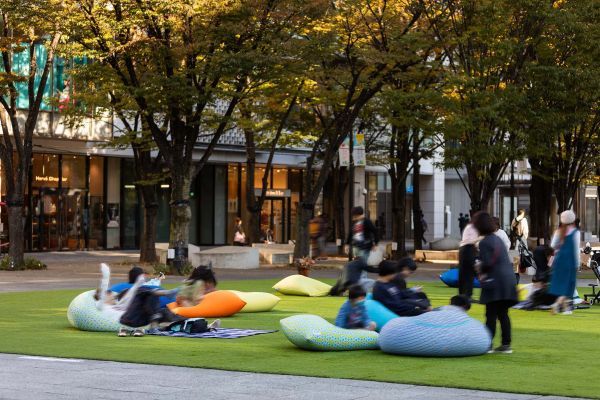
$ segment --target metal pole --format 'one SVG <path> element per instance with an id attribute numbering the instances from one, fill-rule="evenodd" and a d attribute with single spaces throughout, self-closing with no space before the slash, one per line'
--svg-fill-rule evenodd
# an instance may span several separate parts
<path id="1" fill-rule="evenodd" d="M 349 171 L 348 194 L 349 198 L 348 199 L 349 225 L 348 223 L 349 231 L 349 235 L 351 239 L 348 244 L 348 250 L 349 248 L 348 257 L 350 262 L 353 258 L 352 235 L 353 223 L 352 214 L 352 210 L 354 206 L 354 159 L 353 155 L 354 139 L 354 134 L 350 132 L 349 139 Z"/>
<path id="2" fill-rule="evenodd" d="M 515 200 L 515 189 L 514 172 L 515 168 L 514 161 L 511 161 L 511 166 L 510 187 L 510 219 L 509 226 L 511 226 L 513 221 L 515 217 L 515 208 L 514 204 Z M 514 246 L 511 239 L 511 247 Z"/>

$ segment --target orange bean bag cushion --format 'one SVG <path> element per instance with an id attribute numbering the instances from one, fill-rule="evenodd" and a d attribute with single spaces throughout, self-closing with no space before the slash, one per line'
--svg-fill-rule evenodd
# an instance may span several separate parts
<path id="1" fill-rule="evenodd" d="M 228 317 L 240 311 L 247 303 L 239 298 L 236 294 L 226 290 L 221 290 L 206 294 L 203 299 L 198 305 L 189 307 L 178 307 L 176 302 L 168 303 L 167 307 L 174 313 L 186 318 L 201 318 L 199 317 L 209 318 Z"/>

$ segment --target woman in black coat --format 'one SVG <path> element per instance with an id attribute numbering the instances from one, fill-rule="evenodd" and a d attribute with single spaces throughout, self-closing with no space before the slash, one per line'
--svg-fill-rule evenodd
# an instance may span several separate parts
<path id="1" fill-rule="evenodd" d="M 479 303 L 486 305 L 486 325 L 493 338 L 495 334 L 497 321 L 500 322 L 502 334 L 502 344 L 491 352 L 512 353 L 511 344 L 511 324 L 508 313 L 509 308 L 517 303 L 516 280 L 512 264 L 505 246 L 501 239 L 494 234 L 495 226 L 490 215 L 485 212 L 479 212 L 473 216 L 473 225 L 484 238 L 479 243 L 480 270 L 479 275 L 482 289 Z"/>

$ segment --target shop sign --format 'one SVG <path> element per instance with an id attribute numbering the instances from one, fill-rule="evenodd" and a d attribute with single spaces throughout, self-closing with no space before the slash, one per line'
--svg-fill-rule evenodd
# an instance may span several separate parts
<path id="1" fill-rule="evenodd" d="M 35 176 L 35 181 L 38 182 L 58 182 L 59 180 L 59 178 L 54 176 Z M 67 182 L 68 178 L 66 177 L 62 177 L 62 182 Z"/>
<path id="2" fill-rule="evenodd" d="M 357 166 L 366 166 L 365 138 L 363 133 L 359 133 L 355 134 L 352 134 L 353 140 L 353 149 L 352 153 L 354 165 Z M 350 139 L 346 138 L 340 147 L 339 154 L 340 166 L 344 167 L 348 167 L 350 164 Z"/>
<path id="3" fill-rule="evenodd" d="M 265 197 L 291 197 L 291 190 L 289 189 L 267 189 L 265 193 Z M 262 190 L 260 189 L 255 189 L 255 194 L 256 196 L 260 196 L 262 194 Z"/>

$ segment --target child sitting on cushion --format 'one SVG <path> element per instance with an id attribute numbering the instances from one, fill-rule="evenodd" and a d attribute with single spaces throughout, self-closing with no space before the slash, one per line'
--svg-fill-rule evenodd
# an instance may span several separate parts
<path id="1" fill-rule="evenodd" d="M 393 312 L 400 316 L 415 316 L 431 310 L 431 306 L 426 302 L 419 299 L 415 296 L 416 291 L 412 289 L 400 289 L 395 281 L 397 277 L 397 266 L 395 262 L 382 262 L 379 267 L 379 277 L 373 288 L 373 299 L 381 303 Z"/>
<path id="2" fill-rule="evenodd" d="M 395 277 L 392 281 L 402 292 L 406 300 L 410 301 L 423 308 L 427 308 L 432 305 L 427 296 L 422 290 L 422 286 L 417 286 L 410 288 L 407 287 L 406 279 L 412 275 L 417 270 L 417 265 L 411 257 L 405 257 L 397 261 L 386 260 L 381 263 L 394 263 L 397 273 Z"/>
<path id="3" fill-rule="evenodd" d="M 176 298 L 177 306 L 184 307 L 195 306 L 203 299 L 204 295 L 213 291 L 216 289 L 217 281 L 211 266 L 199 266 L 194 269 L 188 278 L 180 288 Z"/>
<path id="4" fill-rule="evenodd" d="M 348 296 L 349 300 L 344 303 L 340 309 L 335 322 L 336 326 L 347 329 L 356 329 L 375 330 L 376 326 L 375 322 L 371 321 L 370 320 L 364 304 L 366 296 L 366 293 L 364 289 L 361 285 L 356 284 L 349 287 Z"/>

